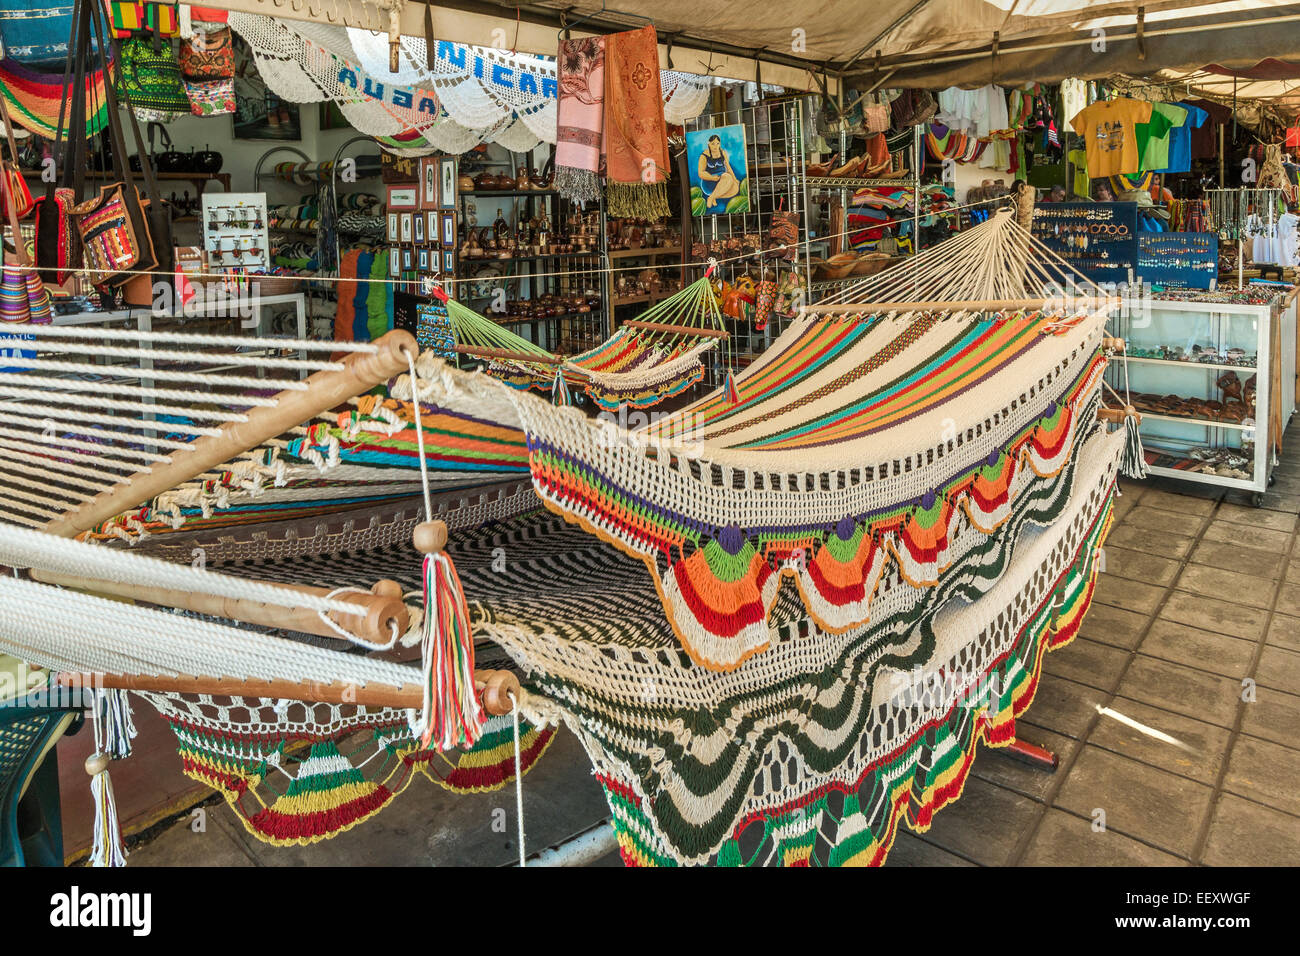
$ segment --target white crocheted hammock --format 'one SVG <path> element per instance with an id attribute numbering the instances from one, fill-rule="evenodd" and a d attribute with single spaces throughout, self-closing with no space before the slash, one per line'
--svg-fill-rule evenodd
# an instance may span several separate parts
<path id="1" fill-rule="evenodd" d="M 388 70 L 388 35 L 320 23 L 282 20 L 231 11 L 228 23 L 250 46 L 262 77 L 272 91 L 291 103 L 335 102 L 351 125 L 365 134 L 382 138 L 419 136 L 424 143 L 409 149 L 386 147 L 400 154 L 463 153 L 483 142 L 494 142 L 517 154 L 557 140 L 557 75 L 555 59 L 439 41 L 431 70 L 424 38 L 401 37 L 399 70 Z M 662 75 L 667 122 L 679 124 L 698 115 L 707 102 L 712 80 L 666 70 Z"/>

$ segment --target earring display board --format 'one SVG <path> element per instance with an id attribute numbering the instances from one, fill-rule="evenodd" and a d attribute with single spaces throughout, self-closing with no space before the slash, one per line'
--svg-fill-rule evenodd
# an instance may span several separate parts
<path id="1" fill-rule="evenodd" d="M 266 193 L 204 193 L 202 197 L 202 221 L 204 236 L 204 247 L 211 267 L 218 270 L 262 271 L 268 267 L 270 256 L 268 232 Z"/>
<path id="2" fill-rule="evenodd" d="M 1154 286 L 1211 290 L 1216 285 L 1218 273 L 1218 238 L 1216 234 L 1197 232 L 1143 233 L 1138 236 L 1137 275 L 1145 282 Z"/>
<path id="3" fill-rule="evenodd" d="M 1062 203 L 1036 203 L 1031 233 L 1045 245 L 1066 260 L 1074 269 L 1095 283 L 1131 283 L 1137 274 L 1137 204 L 1130 202 L 1100 203 Z"/>

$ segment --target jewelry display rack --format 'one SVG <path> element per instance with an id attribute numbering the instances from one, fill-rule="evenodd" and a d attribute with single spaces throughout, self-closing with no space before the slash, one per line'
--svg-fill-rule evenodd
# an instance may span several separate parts
<path id="1" fill-rule="evenodd" d="M 1033 236 L 1064 259 L 1077 271 L 1095 283 L 1131 284 L 1135 277 L 1138 256 L 1137 233 L 1137 204 L 1132 202 L 1097 203 L 1041 202 L 1035 204 L 1032 231 Z"/>

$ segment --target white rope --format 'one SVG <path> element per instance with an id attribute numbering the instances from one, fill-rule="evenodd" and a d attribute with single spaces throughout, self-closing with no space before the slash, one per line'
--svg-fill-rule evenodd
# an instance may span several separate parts
<path id="1" fill-rule="evenodd" d="M 151 397 L 173 401 L 187 401 L 210 403 L 217 397 L 226 405 L 234 407 L 274 407 L 279 403 L 272 397 L 229 394 L 214 395 L 210 392 L 156 388 L 114 382 L 76 381 L 50 379 L 36 380 L 34 376 L 12 373 L 0 373 L 0 385 L 22 385 L 22 395 L 44 396 L 48 393 L 34 389 L 64 389 L 75 388 L 77 392 L 126 395 L 141 397 Z M 265 381 L 258 379 L 258 388 L 266 387 Z"/>
<path id="2" fill-rule="evenodd" d="M 306 608 L 318 611 L 364 616 L 368 610 L 365 606 L 284 587 L 227 575 L 212 571 L 41 533 L 6 527 L 0 523 L 0 564 L 17 568 L 32 568 L 55 573 L 131 585 L 160 588 L 258 602 L 286 608 Z"/>
<path id="3" fill-rule="evenodd" d="M 190 449 L 191 442 L 107 429 L 78 427 L 79 422 L 88 422 L 106 424 L 122 424 L 148 430 L 164 430 L 196 435 L 220 436 L 222 432 L 217 429 L 164 422 L 153 422 L 116 416 L 105 416 L 87 412 L 74 416 L 66 410 L 42 409 L 37 412 L 46 416 L 43 420 L 34 420 L 30 409 L 20 405 L 0 402 L 0 421 L 27 426 L 34 429 L 57 425 L 67 434 L 118 439 L 125 442 L 149 445 L 161 448 Z M 26 410 L 27 414 L 17 415 L 6 413 L 6 409 Z M 55 436 L 57 441 L 63 441 L 61 437 Z"/>
<path id="4" fill-rule="evenodd" d="M 296 379 L 281 380 L 202 373 L 197 371 L 176 371 L 165 369 L 141 368 L 125 368 L 106 365 L 73 363 L 47 359 L 21 357 L 4 360 L 30 370 L 54 371 L 74 374 L 177 381 L 206 385 L 267 389 L 305 391 L 310 387 L 306 382 Z M 208 395 L 206 400 L 211 401 L 214 396 Z"/>
<path id="5" fill-rule="evenodd" d="M 424 436 L 421 419 L 421 403 L 418 393 L 418 386 L 419 380 L 416 373 L 415 359 L 409 350 L 403 350 L 408 362 L 409 375 L 412 386 L 412 405 L 414 412 L 414 422 L 417 440 L 422 487 L 426 518 L 426 521 L 433 521 L 433 511 L 425 449 Z"/>
<path id="6" fill-rule="evenodd" d="M 150 348 L 144 349 L 107 346 L 87 345 L 81 342 L 64 342 L 42 341 L 38 347 L 41 352 L 71 353 L 112 358 L 137 358 L 143 360 L 189 362 L 200 360 L 209 365 L 236 365 L 287 370 L 328 371 L 342 370 L 345 366 L 340 362 L 331 362 L 284 358 L 232 353 L 171 350 Z M 17 361 L 25 363 L 25 358 Z"/>
<path id="7" fill-rule="evenodd" d="M 391 649 L 401 635 L 396 621 L 390 621 L 390 626 L 392 633 L 390 639 L 383 643 L 371 642 L 345 629 L 332 620 L 326 612 L 318 610 L 318 615 L 323 623 L 341 637 L 358 646 L 374 651 L 382 651 Z M 372 593 L 361 588 L 349 586 L 343 586 L 330 591 L 325 597 L 330 600 L 335 599 L 339 594 L 350 593 L 368 595 Z"/>
<path id="8" fill-rule="evenodd" d="M 360 352 L 373 354 L 378 352 L 377 346 L 370 342 L 290 339 L 215 335 L 161 331 L 147 331 L 99 327 L 89 328 L 48 324 L 48 325 L 23 325 L 23 334 L 34 334 L 42 338 L 56 337 L 95 340 L 99 339 L 186 344 L 253 349 L 257 348 L 298 351 Z M 48 348 L 50 343 L 42 342 L 39 348 Z"/>
<path id="9" fill-rule="evenodd" d="M 136 412 L 148 415 L 169 415 L 184 416 L 196 419 L 240 423 L 249 421 L 246 414 L 194 407 L 126 401 L 101 397 L 91 398 L 85 395 L 44 392 L 37 394 L 21 389 L 0 385 L 0 396 L 22 398 L 56 404 L 64 404 Z M 185 430 L 177 423 L 165 423 L 165 427 L 175 430 Z M 0 407 L 6 408 L 17 407 L 29 408 L 29 406 L 16 406 L 0 401 Z M 158 427 L 155 423 L 146 426 L 143 422 L 141 427 Z"/>

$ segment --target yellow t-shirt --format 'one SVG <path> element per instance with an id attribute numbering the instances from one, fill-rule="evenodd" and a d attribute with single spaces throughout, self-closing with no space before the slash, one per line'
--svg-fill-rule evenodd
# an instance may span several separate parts
<path id="1" fill-rule="evenodd" d="M 1136 131 L 1137 124 L 1150 122 L 1152 114 L 1152 103 L 1126 98 L 1095 102 L 1071 119 L 1071 126 L 1085 141 L 1088 171 L 1091 177 L 1096 178 L 1122 174 L 1134 174 L 1139 171 L 1140 157 L 1138 151 Z"/>

